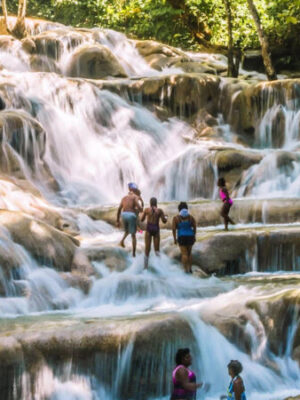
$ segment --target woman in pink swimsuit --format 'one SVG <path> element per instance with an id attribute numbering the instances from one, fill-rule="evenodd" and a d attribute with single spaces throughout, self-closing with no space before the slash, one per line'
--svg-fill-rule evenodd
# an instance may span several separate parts
<path id="1" fill-rule="evenodd" d="M 177 351 L 175 359 L 176 365 L 173 371 L 172 375 L 173 385 L 173 389 L 172 394 L 170 400 L 196 400 L 196 392 L 197 388 L 201 387 L 202 383 L 196 384 L 196 377 L 195 373 L 188 368 L 192 363 L 192 357 L 188 348 L 184 348 Z"/>
<path id="2" fill-rule="evenodd" d="M 235 224 L 234 222 L 229 216 L 230 209 L 233 203 L 233 201 L 229 196 L 229 195 L 228 191 L 226 187 L 226 183 L 224 178 L 219 178 L 217 184 L 219 188 L 219 194 L 223 204 L 221 211 L 221 216 L 223 217 L 224 221 L 225 230 L 228 231 L 228 223 Z"/>

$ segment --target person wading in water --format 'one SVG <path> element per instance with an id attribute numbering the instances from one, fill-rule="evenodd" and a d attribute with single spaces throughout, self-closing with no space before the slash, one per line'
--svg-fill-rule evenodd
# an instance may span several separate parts
<path id="1" fill-rule="evenodd" d="M 163 210 L 157 207 L 157 199 L 153 197 L 150 200 L 150 207 L 145 209 L 140 220 L 143 221 L 147 218 L 147 222 L 145 236 L 145 253 L 144 268 L 147 269 L 148 265 L 149 256 L 151 249 L 151 243 L 153 237 L 154 248 L 156 255 L 159 255 L 160 245 L 160 232 L 159 223 L 160 219 L 163 223 L 167 223 L 167 216 L 165 216 Z"/>
<path id="2" fill-rule="evenodd" d="M 223 217 L 224 221 L 225 230 L 228 231 L 228 223 L 235 224 L 234 222 L 229 216 L 230 209 L 233 203 L 233 201 L 229 196 L 229 195 L 228 191 L 226 187 L 226 183 L 224 178 L 219 178 L 217 184 L 219 188 L 219 193 L 220 197 L 223 202 L 223 205 L 221 211 L 221 216 Z"/>
<path id="3" fill-rule="evenodd" d="M 172 375 L 173 386 L 173 390 L 171 395 L 170 400 L 196 400 L 196 393 L 197 389 L 201 387 L 202 383 L 196 384 L 196 377 L 195 373 L 188 368 L 192 363 L 192 357 L 188 348 L 178 349 L 175 358 L 176 367 L 174 369 Z"/>
<path id="4" fill-rule="evenodd" d="M 175 245 L 178 241 L 181 253 L 181 259 L 186 273 L 192 273 L 192 256 L 191 258 L 192 247 L 195 242 L 196 234 L 196 222 L 193 216 L 189 215 L 188 206 L 186 202 L 181 202 L 178 207 L 179 214 L 173 218 L 172 225 L 173 236 Z M 177 236 L 175 235 L 177 230 Z"/>
<path id="5" fill-rule="evenodd" d="M 122 219 L 124 227 L 125 232 L 120 244 L 121 247 L 126 247 L 124 242 L 127 236 L 131 233 L 132 241 L 132 254 L 134 258 L 136 254 L 136 239 L 137 221 L 137 217 L 136 210 L 142 212 L 142 208 L 139 203 L 139 199 L 134 192 L 137 188 L 136 184 L 132 183 L 128 183 L 129 194 L 122 198 L 122 199 L 118 209 L 117 216 L 117 221 L 116 223 L 117 227 L 120 227 L 120 216 L 122 210 Z"/>
<path id="6" fill-rule="evenodd" d="M 244 384 L 242 378 L 238 375 L 242 372 L 243 368 L 241 363 L 237 360 L 231 360 L 229 364 L 227 365 L 228 369 L 228 373 L 231 377 L 232 379 L 229 385 L 227 393 L 228 393 L 227 396 L 221 396 L 220 399 L 235 400 L 246 400 L 246 397 Z"/>

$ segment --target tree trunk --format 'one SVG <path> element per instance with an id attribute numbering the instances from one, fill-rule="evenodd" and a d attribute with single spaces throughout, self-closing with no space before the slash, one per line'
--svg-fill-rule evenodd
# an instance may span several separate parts
<path id="1" fill-rule="evenodd" d="M 233 47 L 232 26 L 232 20 L 231 7 L 230 0 L 224 0 L 226 12 L 227 19 L 228 39 L 228 65 L 227 76 L 230 77 L 234 77 L 235 75 L 235 71 L 233 59 Z"/>
<path id="2" fill-rule="evenodd" d="M 8 18 L 7 9 L 6 0 L 2 0 L 2 8 L 4 20 L 5 27 L 8 33 L 10 33 L 10 30 L 8 24 Z"/>
<path id="3" fill-rule="evenodd" d="M 19 0 L 18 12 L 17 19 L 16 23 L 12 31 L 12 34 L 19 39 L 21 39 L 27 36 L 25 21 L 26 12 L 27 0 Z"/>
<path id="4" fill-rule="evenodd" d="M 268 80 L 276 80 L 277 76 L 275 70 L 273 66 L 269 49 L 269 44 L 262 25 L 260 19 L 259 15 L 253 0 L 247 0 L 249 9 L 255 23 L 259 38 L 262 50 L 262 56 Z"/>

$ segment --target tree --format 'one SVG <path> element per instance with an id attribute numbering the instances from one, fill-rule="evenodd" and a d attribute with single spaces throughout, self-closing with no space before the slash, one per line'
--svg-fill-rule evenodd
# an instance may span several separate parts
<path id="1" fill-rule="evenodd" d="M 233 46 L 232 25 L 232 20 L 231 5 L 230 0 L 224 0 L 226 13 L 227 19 L 228 39 L 228 68 L 227 75 L 230 77 L 234 77 L 235 75 L 233 57 Z"/>
<path id="2" fill-rule="evenodd" d="M 277 76 L 275 70 L 273 66 L 269 49 L 269 45 L 267 37 L 265 34 L 263 27 L 261 23 L 259 15 L 253 0 L 247 0 L 248 6 L 256 27 L 259 38 L 262 50 L 262 56 L 268 80 L 276 80 Z"/>
<path id="3" fill-rule="evenodd" d="M 16 37 L 16 38 L 21 39 L 27 36 L 25 21 L 27 2 L 27 0 L 19 0 L 18 6 L 18 10 L 17 19 L 15 25 L 11 30 L 8 23 L 8 18 L 6 0 L 2 0 L 2 8 L 6 30 L 11 34 Z"/>

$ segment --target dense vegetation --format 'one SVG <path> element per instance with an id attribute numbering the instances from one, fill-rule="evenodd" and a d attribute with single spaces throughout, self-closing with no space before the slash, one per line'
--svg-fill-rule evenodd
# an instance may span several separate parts
<path id="1" fill-rule="evenodd" d="M 212 44 L 227 45 L 227 27 L 224 0 L 29 0 L 27 15 L 46 18 L 75 26 L 101 26 L 119 30 L 140 38 L 152 38 L 185 48 L 194 49 L 208 42 Z M 255 1 L 272 48 L 288 48 L 294 52 L 298 52 L 300 48 L 300 0 L 255 0 Z M 233 20 L 233 33 L 234 45 L 238 44 L 242 48 L 255 48 L 259 46 L 259 42 L 254 24 L 248 9 L 246 0 L 231 0 Z M 10 11 L 15 12 L 17 0 L 10 4 Z"/>

